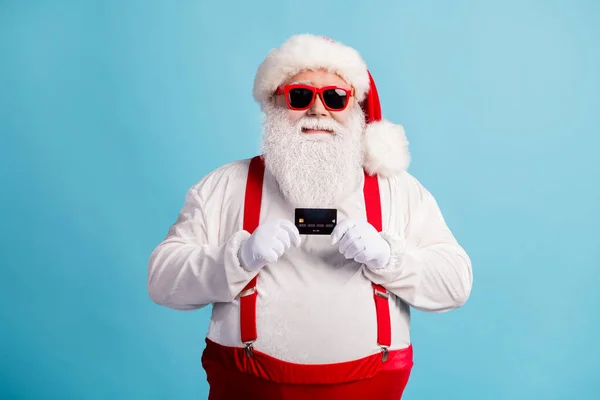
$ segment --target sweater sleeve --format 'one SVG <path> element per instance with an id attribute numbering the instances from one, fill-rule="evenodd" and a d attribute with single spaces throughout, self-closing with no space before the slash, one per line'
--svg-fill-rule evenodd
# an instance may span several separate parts
<path id="1" fill-rule="evenodd" d="M 210 174 L 187 191 L 184 204 L 175 223 L 171 226 L 166 236 L 151 253 L 148 266 L 148 291 L 151 298 L 155 303 L 174 309 L 183 310 L 195 310 L 217 302 L 231 302 L 256 274 L 242 268 L 238 256 L 238 251 L 242 242 L 250 236 L 249 232 L 242 230 L 236 231 L 220 244 L 214 233 L 223 229 L 221 210 L 226 194 L 226 188 L 222 182 L 231 179 L 218 179 L 217 175 L 224 172 L 220 170 Z"/>
<path id="2" fill-rule="evenodd" d="M 392 216 L 396 221 L 396 226 L 404 225 L 405 230 L 384 231 L 380 234 L 390 244 L 391 256 L 387 266 L 378 270 L 365 269 L 365 275 L 375 283 L 381 285 L 416 309 L 423 311 L 442 312 L 460 307 L 468 300 L 472 285 L 472 268 L 470 258 L 457 241 L 446 224 L 436 201 L 430 192 L 414 178 L 409 176 L 408 181 L 407 197 L 397 193 L 393 197 L 394 201 L 406 200 L 406 212 Z M 392 190 L 401 191 L 402 185 L 393 185 Z M 394 208 L 399 211 L 402 207 L 397 203 Z M 399 218 L 407 222 L 402 223 Z"/>

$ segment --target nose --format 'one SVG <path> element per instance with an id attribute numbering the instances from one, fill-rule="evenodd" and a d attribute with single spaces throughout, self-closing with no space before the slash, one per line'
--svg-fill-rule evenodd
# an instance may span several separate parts
<path id="1" fill-rule="evenodd" d="M 328 112 L 324 106 L 319 95 L 316 95 L 316 97 L 313 103 L 309 109 L 308 108 L 307 114 L 310 116 L 318 118 L 321 117 L 326 117 L 328 116 Z"/>

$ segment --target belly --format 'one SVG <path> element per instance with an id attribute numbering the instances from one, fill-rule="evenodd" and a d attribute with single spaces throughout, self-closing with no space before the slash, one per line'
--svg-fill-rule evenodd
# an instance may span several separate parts
<path id="1" fill-rule="evenodd" d="M 306 364 L 317 364 L 342 362 L 360 358 L 379 352 L 377 341 L 377 321 L 375 304 L 371 282 L 365 278 L 360 265 L 333 252 L 326 254 L 306 253 L 300 249 L 261 271 L 258 276 L 257 323 L 258 337 L 254 345 L 255 349 L 285 361 Z M 208 335 L 210 339 L 222 345 L 241 347 L 239 304 L 237 298 L 234 302 L 214 304 Z M 392 349 L 403 348 L 409 345 L 409 310 L 405 303 L 391 295 L 389 299 L 392 330 Z"/>

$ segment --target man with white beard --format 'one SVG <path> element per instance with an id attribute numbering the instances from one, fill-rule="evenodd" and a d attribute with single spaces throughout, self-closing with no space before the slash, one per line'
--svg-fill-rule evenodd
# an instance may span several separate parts
<path id="1" fill-rule="evenodd" d="M 344 125 L 336 120 L 337 114 L 329 114 L 320 100 L 316 100 L 313 106 L 300 114 L 297 121 L 290 121 L 290 110 L 280 103 L 285 100 L 280 96 L 274 103 L 268 103 L 263 107 L 266 117 L 262 150 L 267 169 L 273 174 L 287 200 L 298 207 L 335 207 L 336 196 L 343 195 L 346 187 L 362 173 L 363 148 L 362 137 L 365 125 L 365 118 L 359 104 L 353 103 Z M 326 82 L 343 81 L 331 73 L 319 70 L 300 73 L 292 78 L 292 82 L 309 77 Z"/>
<path id="2" fill-rule="evenodd" d="M 470 295 L 472 280 L 471 260 L 449 230 L 433 196 L 407 170 L 409 159 L 403 128 L 381 118 L 379 100 L 373 79 L 357 51 L 343 44 L 315 35 L 294 35 L 279 48 L 272 51 L 258 69 L 253 93 L 265 114 L 262 154 L 247 160 L 234 161 L 209 173 L 188 191 L 182 210 L 163 241 L 152 252 L 149 263 L 148 290 L 154 302 L 178 310 L 198 310 L 212 303 L 212 314 L 202 361 L 210 388 L 209 399 L 401 399 L 413 365 L 413 351 L 410 339 L 410 308 L 438 313 L 461 307 Z M 310 210 L 335 212 L 331 232 L 308 231 L 295 213 Z"/>

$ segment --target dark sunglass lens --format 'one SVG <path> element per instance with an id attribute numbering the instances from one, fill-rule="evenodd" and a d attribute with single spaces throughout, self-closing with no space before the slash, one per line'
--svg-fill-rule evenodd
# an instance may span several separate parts
<path id="1" fill-rule="evenodd" d="M 302 88 L 296 88 L 289 91 L 289 97 L 290 105 L 295 108 L 303 108 L 307 107 L 310 103 L 313 97 L 313 92 L 308 89 Z"/>
<path id="2" fill-rule="evenodd" d="M 347 94 L 344 90 L 338 89 L 331 89 L 324 91 L 323 96 L 324 101 L 327 106 L 332 109 L 338 109 L 338 110 L 342 109 L 346 106 L 347 100 L 348 102 Z"/>

